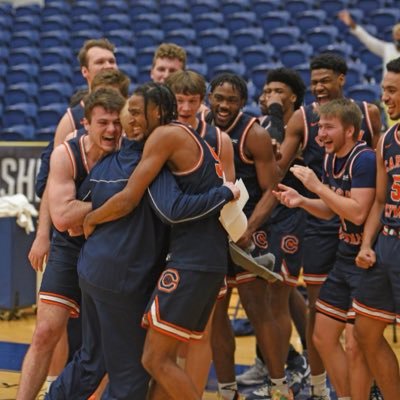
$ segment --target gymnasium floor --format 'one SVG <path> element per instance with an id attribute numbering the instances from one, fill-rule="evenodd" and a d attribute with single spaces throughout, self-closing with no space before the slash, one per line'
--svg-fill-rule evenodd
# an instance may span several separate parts
<path id="1" fill-rule="evenodd" d="M 17 388 L 21 363 L 34 329 L 35 321 L 35 314 L 30 310 L 26 310 L 21 315 L 19 319 L 10 321 L 0 320 L 0 400 L 14 400 Z M 254 336 L 236 337 L 237 344 L 236 357 L 236 368 L 238 373 L 242 372 L 247 366 L 253 363 L 255 355 L 255 341 Z M 216 399 L 216 385 L 215 374 L 211 368 L 207 391 L 202 399 L 209 400 Z M 393 342 L 394 337 L 392 327 L 388 327 L 386 333 L 389 340 L 395 349 L 397 354 L 400 356 L 400 344 Z M 296 397 L 296 400 L 307 400 L 306 389 Z M 296 336 L 292 336 L 292 342 L 297 349 L 299 345 L 299 340 Z M 241 391 L 244 395 L 255 388 L 240 388 Z M 242 317 L 240 309 L 236 317 Z M 37 399 L 43 399 L 42 392 Z M 332 400 L 337 400 L 333 393 Z"/>

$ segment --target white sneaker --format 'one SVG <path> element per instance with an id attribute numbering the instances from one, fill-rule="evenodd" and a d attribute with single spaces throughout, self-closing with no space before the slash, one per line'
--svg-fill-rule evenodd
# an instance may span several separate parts
<path id="1" fill-rule="evenodd" d="M 255 362 L 252 366 L 243 373 L 237 376 L 236 375 L 236 380 L 239 385 L 245 386 L 258 385 L 264 383 L 267 379 L 268 375 L 268 371 L 266 367 L 262 361 L 256 356 Z"/>

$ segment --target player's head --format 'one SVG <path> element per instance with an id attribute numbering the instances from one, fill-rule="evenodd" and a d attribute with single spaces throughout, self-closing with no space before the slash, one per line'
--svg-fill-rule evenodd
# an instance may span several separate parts
<path id="1" fill-rule="evenodd" d="M 321 104 L 337 98 L 343 97 L 343 87 L 345 83 L 345 76 L 347 72 L 347 64 L 343 58 L 333 53 L 323 53 L 316 56 L 310 61 L 311 79 L 311 91 L 316 98 L 317 102 Z"/>
<path id="2" fill-rule="evenodd" d="M 318 137 L 324 144 L 326 152 L 331 153 L 337 153 L 347 145 L 347 147 L 352 146 L 359 136 L 362 118 L 362 112 L 356 103 L 350 99 L 340 98 L 321 105 L 318 110 L 320 118 L 319 125 Z"/>
<path id="3" fill-rule="evenodd" d="M 85 114 L 84 125 L 93 143 L 107 152 L 113 151 L 117 148 L 122 131 L 119 115 L 125 103 L 126 99 L 116 90 L 112 88 L 104 88 L 98 89 L 90 94 L 85 100 Z"/>
<path id="4" fill-rule="evenodd" d="M 101 87 L 112 87 L 120 92 L 123 97 L 127 98 L 129 93 L 130 78 L 126 74 L 119 70 L 111 69 L 113 70 L 103 70 L 98 73 L 93 79 L 91 85 L 91 91 L 96 90 Z"/>
<path id="5" fill-rule="evenodd" d="M 172 91 L 175 95 L 177 104 L 178 120 L 184 123 L 193 125 L 195 121 L 197 113 L 204 99 L 206 91 L 206 81 L 201 75 L 194 71 L 187 70 L 177 71 L 172 74 L 166 79 L 165 83 Z"/>
<path id="6" fill-rule="evenodd" d="M 248 95 L 247 85 L 243 78 L 235 74 L 229 73 L 222 73 L 214 78 L 210 83 L 209 88 L 209 101 L 215 124 L 222 129 L 228 128 L 233 122 L 238 115 L 242 107 L 246 104 Z"/>
<path id="7" fill-rule="evenodd" d="M 282 102 L 284 112 L 289 109 L 297 110 L 302 105 L 304 98 L 306 87 L 300 75 L 293 69 L 283 67 L 275 69 L 269 71 L 259 101 L 261 110 L 264 115 L 268 113 L 268 108 L 267 104 L 269 96 L 273 93 L 278 94 Z"/>
<path id="8" fill-rule="evenodd" d="M 400 23 L 398 23 L 394 25 L 392 29 L 392 34 L 394 43 L 398 51 L 400 51 Z"/>
<path id="9" fill-rule="evenodd" d="M 393 60 L 386 64 L 386 72 L 384 75 L 382 83 L 382 100 L 386 106 L 387 112 L 392 120 L 396 120 L 400 118 L 400 57 Z"/>
<path id="10" fill-rule="evenodd" d="M 183 48 L 173 43 L 162 43 L 156 50 L 154 54 L 152 66 L 150 73 L 150 76 L 153 81 L 159 83 L 164 83 L 165 79 L 172 73 L 176 71 L 185 69 L 186 65 L 186 61 L 187 57 L 186 52 Z"/>
<path id="11" fill-rule="evenodd" d="M 145 140 L 157 126 L 168 124 L 177 118 L 176 100 L 175 96 L 171 90 L 164 85 L 153 82 L 149 82 L 136 88 L 128 101 L 128 109 L 130 117 L 129 122 L 130 129 L 135 140 L 140 141 Z"/>
<path id="12" fill-rule="evenodd" d="M 104 38 L 99 39 L 92 39 L 85 41 L 78 54 L 78 59 L 81 69 L 82 74 L 90 86 L 91 82 L 96 74 L 103 69 L 117 69 L 117 64 L 115 56 L 115 46 L 108 40 Z"/>

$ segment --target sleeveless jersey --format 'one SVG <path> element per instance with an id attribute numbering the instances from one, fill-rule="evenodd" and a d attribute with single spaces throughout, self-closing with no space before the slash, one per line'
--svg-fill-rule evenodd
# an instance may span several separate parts
<path id="1" fill-rule="evenodd" d="M 170 248 L 170 254 L 168 262 L 168 267 L 175 267 L 181 269 L 212 272 L 219 272 L 226 273 L 227 265 L 227 235 L 220 223 L 218 219 L 218 214 L 201 220 L 192 220 L 179 224 L 173 226 L 171 231 Z M 187 134 L 192 136 L 199 148 L 201 154 L 197 165 L 192 169 L 186 172 L 174 173 L 175 178 L 182 192 L 189 194 L 195 194 L 204 193 L 223 184 L 223 173 L 219 159 L 209 144 L 202 139 L 199 134 L 187 126 L 177 122 L 173 122 L 172 126 L 178 126 L 186 131 Z"/>
<path id="2" fill-rule="evenodd" d="M 84 149 L 84 139 L 85 135 L 80 136 L 77 136 L 63 143 L 67 150 L 73 167 L 73 177 L 75 184 L 77 196 L 77 200 L 85 200 L 84 196 L 88 194 L 88 190 L 81 185 L 85 182 L 85 187 L 88 182 L 86 179 L 89 171 L 88 164 Z M 67 232 L 61 232 L 55 229 L 54 229 L 52 237 L 52 245 L 56 245 L 73 249 L 79 251 L 84 241 L 84 236 L 71 237 Z"/>
<path id="3" fill-rule="evenodd" d="M 231 126 L 227 129 L 225 131 L 231 138 L 234 150 L 234 161 L 236 176 L 237 179 L 242 179 L 246 187 L 249 194 L 249 199 L 243 210 L 247 217 L 249 218 L 262 195 L 262 192 L 258 184 L 257 175 L 254 163 L 251 159 L 247 158 L 244 152 L 244 145 L 248 132 L 254 124 L 259 122 L 256 118 L 240 112 Z M 211 112 L 204 119 L 211 125 L 213 121 L 213 116 Z"/>
<path id="4" fill-rule="evenodd" d="M 77 129 L 83 128 L 82 121 L 84 117 L 84 102 L 80 101 L 78 104 L 73 107 L 68 107 L 67 112 L 68 115 L 70 119 L 70 121 L 73 125 L 74 129 L 79 130 Z"/>
<path id="5" fill-rule="evenodd" d="M 324 172 L 323 181 L 337 194 L 346 197 L 350 197 L 350 192 L 352 188 L 375 188 L 376 184 L 376 164 L 375 153 L 364 141 L 359 141 L 353 148 L 348 155 L 342 158 L 338 159 L 335 154 L 326 155 L 324 163 Z M 341 224 L 339 230 L 339 243 L 337 257 L 353 264 L 361 244 L 364 224 L 357 225 L 350 221 L 341 218 Z M 354 181 L 357 171 L 359 172 L 358 181 Z"/>
<path id="6" fill-rule="evenodd" d="M 382 141 L 382 147 L 378 150 L 381 152 L 388 178 L 386 193 L 386 198 L 384 210 L 381 219 L 382 224 L 386 225 L 390 228 L 396 229 L 400 229 L 400 140 L 398 136 L 400 124 L 395 124 L 386 132 L 383 140 Z"/>
<path id="7" fill-rule="evenodd" d="M 196 131 L 212 148 L 216 154 L 220 157 L 221 151 L 221 145 L 222 141 L 221 134 L 221 130 L 217 127 L 213 126 L 209 124 L 203 119 L 199 119 L 199 123 L 197 127 Z"/>
<path id="8" fill-rule="evenodd" d="M 161 271 L 161 266 L 164 266 L 167 246 L 168 228 L 156 217 L 145 195 L 133 212 L 117 220 L 98 225 L 93 233 L 84 244 L 78 263 L 78 273 L 86 282 L 98 288 L 127 295 L 147 287 L 151 278 L 156 279 Z M 130 176 L 141 159 L 143 145 L 137 142 L 123 139 L 121 151 L 110 154 L 96 164 L 90 173 L 91 193 L 92 204 L 94 209 L 99 207 L 110 198 L 124 188 Z"/>

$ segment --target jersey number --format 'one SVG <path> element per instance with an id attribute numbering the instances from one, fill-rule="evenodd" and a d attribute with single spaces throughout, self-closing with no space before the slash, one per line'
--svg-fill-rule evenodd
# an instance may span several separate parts
<path id="1" fill-rule="evenodd" d="M 393 176 L 393 181 L 391 191 L 391 199 L 396 202 L 399 202 L 400 200 L 400 175 L 396 174 L 394 175 Z"/>

